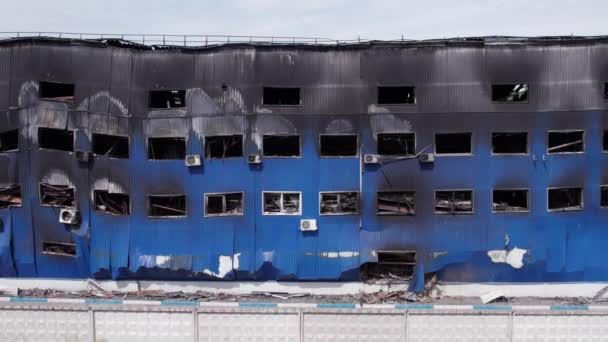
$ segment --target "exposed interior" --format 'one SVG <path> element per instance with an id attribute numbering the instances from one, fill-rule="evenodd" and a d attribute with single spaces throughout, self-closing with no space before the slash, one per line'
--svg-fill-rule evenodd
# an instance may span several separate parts
<path id="1" fill-rule="evenodd" d="M 243 155 L 243 135 L 228 135 L 226 136 L 209 136 L 205 137 L 205 154 L 206 158 L 219 158 L 219 159 L 223 158 L 242 157 Z"/>
<path id="2" fill-rule="evenodd" d="M 601 188 L 601 199 L 600 206 L 603 207 L 608 207 L 608 185 L 602 185 Z"/>
<path id="3" fill-rule="evenodd" d="M 435 191 L 435 213 L 448 214 L 471 213 L 473 212 L 473 194 L 471 190 L 458 190 L 454 191 Z"/>
<path id="4" fill-rule="evenodd" d="M 300 136 L 296 135 L 263 135 L 263 156 L 268 157 L 300 157 Z"/>
<path id="5" fill-rule="evenodd" d="M 243 193 L 237 193 L 208 194 L 206 194 L 206 206 L 205 211 L 207 216 L 222 216 L 243 215 Z"/>
<path id="6" fill-rule="evenodd" d="M 492 154 L 528 154 L 527 137 L 527 132 L 496 132 L 492 134 Z"/>
<path id="7" fill-rule="evenodd" d="M 186 106 L 186 90 L 153 90 L 149 92 L 149 108 L 154 109 L 161 109 L 182 108 Z"/>
<path id="8" fill-rule="evenodd" d="M 0 209 L 3 209 L 11 207 L 19 207 L 22 205 L 22 201 L 21 186 L 17 184 L 12 185 L 5 187 L 0 187 Z"/>
<path id="9" fill-rule="evenodd" d="M 106 190 L 94 190 L 93 194 L 94 198 L 93 206 L 95 211 L 100 212 L 116 215 L 130 215 L 130 199 L 128 194 L 116 193 L 111 193 Z"/>
<path id="10" fill-rule="evenodd" d="M 584 151 L 584 131 L 580 130 L 581 131 L 548 131 L 548 154 L 557 153 L 575 153 Z"/>
<path id="11" fill-rule="evenodd" d="M 582 199 L 582 188 L 554 188 L 548 190 L 548 209 L 551 211 L 561 211 L 578 210 L 582 209 L 583 205 Z"/>
<path id="12" fill-rule="evenodd" d="M 129 159 L 129 138 L 124 136 L 120 136 L 101 134 L 92 134 L 92 145 L 93 153 L 97 155 L 113 157 L 114 158 Z"/>
<path id="13" fill-rule="evenodd" d="M 411 191 L 386 191 L 377 193 L 377 215 L 415 215 L 415 192 Z"/>
<path id="14" fill-rule="evenodd" d="M 333 193 L 320 193 L 320 215 L 343 214 L 356 214 L 358 211 L 358 192 L 337 192 Z"/>
<path id="15" fill-rule="evenodd" d="M 63 83 L 53 82 L 39 81 L 39 98 L 46 100 L 50 100 L 68 102 L 73 102 L 74 100 L 75 87 L 74 84 Z"/>
<path id="16" fill-rule="evenodd" d="M 19 149 L 18 139 L 19 135 L 17 129 L 1 132 L 0 135 L 0 152 L 4 152 L 15 151 Z"/>
<path id="17" fill-rule="evenodd" d="M 472 133 L 435 133 L 435 153 L 440 154 L 472 154 Z"/>
<path id="18" fill-rule="evenodd" d="M 602 149 L 604 152 L 608 151 L 608 131 L 606 130 L 603 131 L 602 142 Z"/>
<path id="19" fill-rule="evenodd" d="M 149 199 L 148 217 L 181 217 L 186 216 L 186 195 L 151 195 Z"/>
<path id="20" fill-rule="evenodd" d="M 58 129 L 52 128 L 38 127 L 38 148 L 66 151 L 70 152 L 74 150 L 74 132 L 70 130 Z"/>
<path id="21" fill-rule="evenodd" d="M 76 256 L 76 245 L 73 243 L 64 243 L 48 241 L 43 241 L 43 248 L 42 252 L 46 254 L 65 256 Z"/>
<path id="22" fill-rule="evenodd" d="M 381 155 L 415 155 L 415 133 L 383 133 L 377 135 L 377 153 Z"/>
<path id="23" fill-rule="evenodd" d="M 392 279 L 407 279 L 413 276 L 417 260 L 415 251 L 407 250 L 391 250 L 389 251 L 377 251 L 378 260 L 375 264 L 371 262 L 365 263 L 361 266 L 361 276 L 363 280 Z"/>
<path id="24" fill-rule="evenodd" d="M 41 183 L 39 187 L 40 197 L 40 203 L 43 205 L 57 207 L 75 207 L 75 189 L 67 185 L 58 185 L 45 183 Z"/>
<path id="25" fill-rule="evenodd" d="M 150 137 L 148 140 L 148 159 L 153 160 L 184 160 L 186 153 L 186 139 L 179 137 L 160 137 L 154 138 Z"/>
<path id="26" fill-rule="evenodd" d="M 320 155 L 326 157 L 352 157 L 358 155 L 358 148 L 357 135 L 320 135 Z"/>
<path id="27" fill-rule="evenodd" d="M 608 100 L 608 82 L 604 83 L 604 99 L 607 100 Z"/>
<path id="28" fill-rule="evenodd" d="M 301 208 L 300 195 L 299 193 L 291 193 L 287 192 L 283 193 L 273 192 L 264 192 L 263 195 L 264 210 L 264 214 L 280 214 L 291 215 L 300 213 Z"/>
<path id="29" fill-rule="evenodd" d="M 499 85 L 492 85 L 492 102 L 525 102 L 528 100 L 528 96 L 529 88 L 528 84 L 503 84 Z"/>
<path id="30" fill-rule="evenodd" d="M 399 104 L 415 104 L 415 88 L 412 86 L 378 86 L 378 94 L 377 103 L 380 104 L 394 105 Z"/>
<path id="31" fill-rule="evenodd" d="M 524 212 L 529 210 L 529 194 L 528 190 L 522 189 L 517 190 L 493 190 L 492 197 L 493 195 L 492 204 L 493 211 L 498 212 Z"/>
<path id="32" fill-rule="evenodd" d="M 300 88 L 294 87 L 263 87 L 263 105 L 301 105 L 300 92 Z"/>

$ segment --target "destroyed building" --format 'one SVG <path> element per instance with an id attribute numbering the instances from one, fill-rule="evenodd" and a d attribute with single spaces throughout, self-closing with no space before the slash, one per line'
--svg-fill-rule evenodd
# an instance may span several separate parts
<path id="1" fill-rule="evenodd" d="M 436 274 L 439 280 L 495 282 L 608 281 L 608 267 L 602 262 L 607 241 L 608 193 L 608 37 L 483 38 L 331 44 L 291 44 L 233 43 L 194 47 L 154 46 L 113 39 L 86 40 L 37 37 L 0 40 L 0 276 L 119 279 L 326 280 L 356 280 L 377 276 L 412 277 L 412 284 L 420 289 L 425 274 Z"/>

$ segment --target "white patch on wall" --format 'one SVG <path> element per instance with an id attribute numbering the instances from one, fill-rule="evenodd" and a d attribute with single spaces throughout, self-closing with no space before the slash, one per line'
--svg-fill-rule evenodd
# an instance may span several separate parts
<path id="1" fill-rule="evenodd" d="M 316 256 L 320 257 L 333 259 L 338 258 L 350 258 L 359 256 L 359 252 L 355 251 L 347 251 L 335 252 L 331 251 L 333 252 L 306 253 L 305 252 L 305 256 Z"/>
<path id="2" fill-rule="evenodd" d="M 284 117 L 275 115 L 269 116 L 260 116 L 256 118 L 254 125 L 252 128 L 251 139 L 256 145 L 258 150 L 261 151 L 263 144 L 263 135 L 268 134 L 282 134 L 286 135 L 293 134 L 297 134 L 297 128 L 289 120 Z"/>
<path id="3" fill-rule="evenodd" d="M 354 131 L 352 123 L 348 120 L 344 119 L 336 119 L 334 120 L 333 120 L 326 126 L 325 131 L 327 133 L 350 133 Z"/>
<path id="4" fill-rule="evenodd" d="M 118 99 L 110 95 L 109 91 L 100 91 L 85 99 L 82 102 L 78 107 L 78 110 L 88 110 L 92 104 L 94 106 L 96 102 L 107 99 L 108 103 L 116 107 L 122 115 L 127 116 L 128 114 L 128 110 L 126 106 Z"/>
<path id="5" fill-rule="evenodd" d="M 94 200 L 93 195 L 93 191 L 96 190 L 105 190 L 111 193 L 126 194 L 127 192 L 121 185 L 115 182 L 110 181 L 109 179 L 104 177 L 105 178 L 101 178 L 94 181 L 91 193 L 91 198 L 92 202 Z"/>
<path id="6" fill-rule="evenodd" d="M 28 102 L 27 98 L 33 99 L 37 96 L 39 88 L 39 83 L 36 81 L 27 81 L 21 84 L 18 96 L 18 106 L 21 107 L 25 106 Z"/>
<path id="7" fill-rule="evenodd" d="M 237 89 L 229 87 L 218 97 L 212 97 L 200 88 L 192 88 L 187 90 L 186 97 L 186 103 L 188 111 L 193 114 L 212 115 L 216 115 L 219 113 L 233 113 L 241 114 L 245 112 L 245 104 L 241 92 Z"/>
<path id="8" fill-rule="evenodd" d="M 497 263 L 504 263 L 508 264 L 514 268 L 518 269 L 523 267 L 523 258 L 528 251 L 524 249 L 521 249 L 516 247 L 509 251 L 505 250 L 491 250 L 486 253 L 490 258 L 492 262 Z"/>
<path id="9" fill-rule="evenodd" d="M 370 104 L 368 107 L 368 114 L 386 113 L 390 113 L 390 112 L 387 108 L 379 106 L 375 104 Z"/>
<path id="10" fill-rule="evenodd" d="M 373 134 L 374 139 L 377 139 L 376 134 L 383 133 L 399 133 L 412 132 L 413 127 L 409 121 L 405 119 L 401 119 L 391 114 L 385 115 L 374 115 L 370 116 L 370 127 Z"/>
<path id="11" fill-rule="evenodd" d="M 281 64 L 295 65 L 295 58 L 293 58 L 293 56 L 289 54 L 280 54 L 280 60 Z"/>
<path id="12" fill-rule="evenodd" d="M 42 178 L 40 183 L 45 183 L 55 185 L 66 185 L 71 187 L 75 187 L 71 181 L 68 175 L 63 170 L 57 169 L 50 169 Z"/>
<path id="13" fill-rule="evenodd" d="M 261 106 L 255 105 L 254 108 L 254 113 L 259 114 L 271 114 L 273 113 L 272 110 L 268 109 Z"/>
<path id="14" fill-rule="evenodd" d="M 221 255 L 219 258 L 219 264 L 217 272 L 212 272 L 211 270 L 207 269 L 204 270 L 203 273 L 219 278 L 223 278 L 227 275 L 234 270 L 238 270 L 239 266 L 239 258 L 242 253 L 237 253 L 232 256 L 227 256 Z"/>
<path id="15" fill-rule="evenodd" d="M 272 264 L 274 257 L 274 251 L 263 251 L 262 254 L 262 260 L 265 262 L 271 262 Z"/>

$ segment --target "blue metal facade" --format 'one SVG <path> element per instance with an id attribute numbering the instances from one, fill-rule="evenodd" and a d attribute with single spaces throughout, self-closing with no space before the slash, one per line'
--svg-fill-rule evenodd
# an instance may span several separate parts
<path id="1" fill-rule="evenodd" d="M 608 210 L 600 207 L 600 186 L 608 183 L 607 155 L 602 148 L 603 133 L 608 127 L 604 88 L 608 75 L 608 45 L 605 39 L 512 40 L 490 45 L 489 40 L 428 42 L 321 47 L 309 46 L 223 46 L 200 49 L 153 49 L 100 42 L 38 39 L 6 41 L 0 47 L 0 132 L 19 129 L 19 151 L 0 154 L 0 185 L 21 184 L 23 205 L 0 210 L 4 229 L 0 236 L 0 275 L 25 277 L 266 280 L 359 280 L 361 264 L 377 261 L 378 250 L 414 250 L 418 253 L 414 285 L 420 289 L 424 274 L 433 273 L 447 281 L 524 282 L 608 280 L 606 219 Z M 244 155 L 260 152 L 261 136 L 272 133 L 300 135 L 302 155 L 298 158 L 265 158 L 260 166 L 248 165 L 246 158 L 207 159 L 201 168 L 187 168 L 182 160 L 147 160 L 146 137 L 187 137 L 187 154 L 204 155 L 205 136 L 236 134 L 244 135 Z M 415 132 L 416 151 L 433 144 L 436 132 L 472 132 L 473 155 L 438 157 L 430 168 L 411 158 L 378 166 L 362 164 L 361 155 L 377 151 L 377 134 Z M 89 164 L 79 163 L 71 152 L 39 149 L 36 133 L 39 126 L 74 130 L 76 149 L 90 151 L 92 133 L 129 136 L 130 152 L 128 160 L 98 156 Z M 38 186 L 43 181 L 73 186 L 82 217 L 80 229 L 71 231 L 57 221 L 58 209 L 40 205 Z M 473 189 L 473 215 L 439 215 L 434 213 L 434 191 L 445 189 Z M 262 191 L 301 191 L 302 214 L 294 216 L 262 216 Z M 360 191 L 359 215 L 320 216 L 319 193 L 323 191 Z M 415 191 L 415 216 L 377 216 L 376 193 L 391 190 Z M 244 215 L 228 217 L 204 217 L 204 193 L 244 192 Z M 360 142 L 359 158 L 320 158 L 319 134 L 357 134 Z M 187 217 L 156 220 L 147 216 L 147 195 L 186 194 Z M 530 190 L 530 212 L 493 214 L 491 193 L 496 188 L 525 188 Z M 528 132 L 529 155 L 497 156 L 491 153 L 491 132 L 518 131 Z M 117 216 L 96 212 L 90 207 L 95 188 L 130 194 L 131 215 Z M 583 187 L 583 210 L 553 213 L 547 210 L 547 189 L 551 187 Z M 547 154 L 548 130 L 584 130 L 584 154 Z M 416 87 L 416 105 L 382 106 L 375 103 L 377 85 L 411 84 Z M 490 84 L 528 83 L 531 95 L 526 103 L 498 104 L 490 102 Z M 187 89 L 185 109 L 149 110 L 148 91 L 155 89 Z M 301 87 L 301 106 L 265 106 L 262 102 L 262 86 Z M 39 81 L 75 83 L 75 102 L 42 101 L 38 95 Z M 522 268 L 491 260 L 488 251 L 510 251 L 516 248 L 525 249 Z M 78 253 L 72 257 L 42 253 L 43 241 L 76 243 Z M 301 232 L 299 219 L 317 219 L 317 232 Z"/>

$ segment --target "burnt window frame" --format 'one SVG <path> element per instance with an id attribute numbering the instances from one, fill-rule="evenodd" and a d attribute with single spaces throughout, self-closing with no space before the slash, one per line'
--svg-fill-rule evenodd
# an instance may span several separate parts
<path id="1" fill-rule="evenodd" d="M 246 204 L 245 203 L 245 193 L 242 191 L 235 191 L 233 192 L 213 192 L 204 194 L 204 217 L 239 217 L 244 216 L 245 208 Z M 235 214 L 231 213 L 209 214 L 208 211 L 208 196 L 222 196 L 223 200 L 224 212 L 226 205 L 226 195 L 230 195 L 232 194 L 241 194 L 241 207 L 242 209 L 240 213 Z"/>
<path id="2" fill-rule="evenodd" d="M 104 133 L 91 133 L 91 147 L 92 153 L 96 156 L 100 156 L 115 159 L 130 159 L 131 155 L 131 141 L 130 136 L 106 134 Z M 119 157 L 106 154 L 96 154 L 94 151 L 94 146 L 95 146 L 94 142 L 95 136 L 100 136 L 98 135 L 114 137 L 125 138 L 127 139 L 127 152 L 128 156 L 126 157 Z"/>
<path id="3" fill-rule="evenodd" d="M 531 206 L 531 193 L 530 188 L 505 188 L 499 187 L 501 188 L 495 188 L 491 189 L 491 209 L 492 213 L 497 214 L 522 213 L 529 213 L 532 211 Z M 526 201 L 527 207 L 525 210 L 505 211 L 496 211 L 494 208 L 494 191 L 526 191 Z"/>
<path id="4" fill-rule="evenodd" d="M 603 82 L 603 84 L 604 86 L 602 90 L 603 90 L 602 97 L 604 101 L 608 101 L 608 81 Z"/>
<path id="5" fill-rule="evenodd" d="M 600 208 L 604 209 L 608 208 L 608 205 L 604 206 L 602 204 L 602 200 L 601 196 L 602 188 L 606 188 L 608 192 L 608 183 L 604 183 L 606 184 L 600 184 Z"/>
<path id="6" fill-rule="evenodd" d="M 601 145 L 601 152 L 604 153 L 608 153 L 608 145 L 607 143 L 605 147 L 604 144 L 604 139 L 608 138 L 608 128 L 604 128 L 603 130 L 602 128 L 602 134 L 600 143 Z"/>
<path id="7" fill-rule="evenodd" d="M 586 131 L 583 129 L 565 129 L 561 130 L 547 130 L 547 132 L 545 136 L 546 150 L 547 155 L 553 155 L 576 154 L 585 154 L 586 148 Z M 550 149 L 549 142 L 549 137 L 550 133 L 561 133 L 559 132 L 565 133 L 582 132 L 582 149 L 581 151 L 571 152 L 550 152 L 549 149 Z M 603 146 L 603 141 L 602 144 Z"/>
<path id="8" fill-rule="evenodd" d="M 147 95 L 148 93 L 148 103 L 147 107 L 149 111 L 175 110 L 183 110 L 187 108 L 187 89 L 149 89 Z M 175 91 L 184 93 L 183 100 L 183 106 L 177 107 L 153 107 L 151 106 L 152 98 L 152 93 L 155 92 L 175 92 Z"/>
<path id="9" fill-rule="evenodd" d="M 301 87 L 287 86 L 281 87 L 283 86 L 269 86 L 263 85 L 262 88 L 262 105 L 266 107 L 301 107 L 303 102 L 303 98 L 302 93 L 303 88 Z M 266 90 L 267 89 L 298 89 L 298 104 L 269 104 L 265 102 L 265 98 L 264 94 Z"/>
<path id="10" fill-rule="evenodd" d="M 265 133 L 263 134 L 262 135 L 262 143 L 261 154 L 264 159 L 270 159 L 268 158 L 277 159 L 298 159 L 302 158 L 302 135 L 298 134 L 281 134 Z M 292 136 L 297 136 L 298 138 L 298 145 L 299 149 L 298 154 L 297 156 L 283 156 L 267 155 L 265 154 L 264 145 L 264 137 L 267 136 L 281 136 L 285 137 Z"/>
<path id="11" fill-rule="evenodd" d="M 417 135 L 415 132 L 411 131 L 409 132 L 390 132 L 378 133 L 375 135 L 376 139 L 376 153 L 381 156 L 389 158 L 398 157 L 411 157 L 416 155 L 417 141 Z M 380 135 L 413 135 L 413 153 L 411 154 L 382 154 L 380 153 L 379 148 Z"/>
<path id="12" fill-rule="evenodd" d="M 76 84 L 74 83 L 51 81 L 38 80 L 38 90 L 37 95 L 39 100 L 56 102 L 63 103 L 75 103 L 76 101 Z M 46 97 L 42 97 L 41 91 L 42 85 L 43 83 L 50 84 L 52 84 L 71 85 L 73 89 L 72 99 L 70 100 L 62 100 L 55 98 Z"/>
<path id="13" fill-rule="evenodd" d="M 162 136 L 149 136 L 145 138 L 146 146 L 146 157 L 148 162 L 163 162 L 180 161 L 184 161 L 185 158 L 188 154 L 188 137 L 178 136 L 172 136 L 168 137 Z M 150 156 L 150 150 L 149 142 L 150 144 L 150 139 L 183 139 L 184 141 L 184 155 L 182 158 L 176 159 L 151 159 Z"/>
<path id="14" fill-rule="evenodd" d="M 244 134 L 228 134 L 226 135 L 209 135 L 204 137 L 203 140 L 203 145 L 204 159 L 211 160 L 219 160 L 228 159 L 243 158 L 245 154 L 245 138 Z M 241 155 L 239 156 L 221 157 L 211 157 L 207 155 L 207 146 L 208 144 L 207 140 L 208 138 L 219 137 L 234 137 L 238 135 L 241 139 Z"/>
<path id="15" fill-rule="evenodd" d="M 76 258 L 78 254 L 78 250 L 76 242 L 66 242 L 48 241 L 48 240 L 42 242 L 42 254 L 47 255 L 58 256 L 69 257 Z M 61 253 L 53 252 L 49 252 L 45 251 L 45 245 L 48 244 L 60 245 L 69 246 L 73 246 L 74 248 L 74 254 Z"/>
<path id="16" fill-rule="evenodd" d="M 76 150 L 76 140 L 77 136 L 76 131 L 75 129 L 71 130 L 51 127 L 43 127 L 39 126 L 36 130 L 37 146 L 38 150 L 50 151 L 54 151 L 68 153 L 74 153 Z M 72 132 L 72 149 L 70 150 L 57 149 L 45 147 L 41 147 L 40 144 L 40 129 L 43 129 Z"/>
<path id="17" fill-rule="evenodd" d="M 302 216 L 303 208 L 302 191 L 262 191 L 261 201 L 263 206 L 261 207 L 263 216 Z M 265 194 L 281 194 L 281 212 L 276 213 L 270 212 L 266 212 L 264 207 L 265 203 Z M 283 198 L 284 194 L 298 194 L 299 198 L 299 208 L 298 212 L 291 213 L 287 213 L 283 212 L 284 204 L 284 200 Z"/>
<path id="18" fill-rule="evenodd" d="M 405 217 L 412 216 L 416 216 L 417 212 L 416 203 L 416 198 L 417 192 L 414 190 L 380 190 L 376 192 L 376 199 L 375 204 L 376 212 L 376 216 L 407 216 Z M 413 208 L 413 213 L 407 213 L 385 212 L 380 212 L 378 204 L 379 200 L 379 193 L 411 193 L 413 198 L 414 203 Z"/>
<path id="19" fill-rule="evenodd" d="M 17 128 L 13 129 L 11 129 L 4 131 L 0 132 L 0 136 L 14 132 L 16 132 L 17 136 L 17 147 L 16 149 L 6 150 L 0 150 L 0 154 L 4 153 L 19 152 L 20 150 L 20 141 L 19 129 Z M 0 138 L 0 145 L 2 145 L 2 141 Z"/>
<path id="20" fill-rule="evenodd" d="M 2 210 L 14 208 L 19 208 L 23 206 L 23 188 L 21 183 L 14 183 L 12 184 L 8 184 L 0 185 L 0 190 L 9 190 L 14 188 L 18 188 L 18 191 L 20 195 L 21 202 L 18 204 L 10 204 L 5 207 L 0 207 L 0 210 Z"/>
<path id="21" fill-rule="evenodd" d="M 41 182 L 39 182 L 38 185 L 38 194 L 39 200 L 38 202 L 40 206 L 52 208 L 65 208 L 74 209 L 78 206 L 76 187 L 71 185 L 61 184 L 53 184 Z M 72 189 L 72 190 L 74 194 L 74 204 L 73 206 L 69 206 L 53 205 L 43 203 L 42 198 L 43 200 L 42 193 L 42 185 L 44 184 L 53 187 L 62 186 L 66 186 L 67 188 L 65 189 Z"/>
<path id="22" fill-rule="evenodd" d="M 101 189 L 93 189 L 92 192 L 93 200 L 91 203 L 93 211 L 97 213 L 105 214 L 120 217 L 130 216 L 131 215 L 132 205 L 131 200 L 131 195 L 128 193 L 123 193 L 115 192 L 111 193 L 107 190 Z M 129 203 L 128 204 L 128 213 L 126 214 L 118 214 L 107 211 L 105 211 L 97 210 L 97 206 L 95 204 L 96 192 L 105 192 L 109 194 L 115 194 L 128 196 Z"/>
<path id="23" fill-rule="evenodd" d="M 337 158 L 341 159 L 348 158 L 352 159 L 353 158 L 358 158 L 360 155 L 360 145 L 359 134 L 353 133 L 348 133 L 330 134 L 322 133 L 324 134 L 319 134 L 318 139 L 318 152 L 319 158 L 326 158 L 333 159 Z M 322 155 L 322 136 L 347 136 L 351 137 L 354 136 L 356 140 L 356 155 Z M 301 148 L 301 141 L 300 146 Z"/>
<path id="24" fill-rule="evenodd" d="M 531 83 L 524 83 L 493 83 L 489 85 L 490 87 L 490 102 L 493 104 L 527 104 L 530 102 L 531 94 L 531 90 L 532 88 L 530 84 Z M 493 99 L 494 97 L 494 86 L 515 86 L 517 85 L 526 85 L 527 89 L 526 100 L 522 101 L 497 101 Z"/>
<path id="25" fill-rule="evenodd" d="M 318 212 L 319 216 L 336 216 L 355 215 L 359 215 L 361 211 L 361 196 L 359 191 L 320 191 L 318 198 L 319 199 Z M 349 194 L 353 193 L 356 194 L 356 211 L 354 212 L 327 213 L 322 213 L 321 210 L 322 196 L 325 194 L 334 194 L 338 195 L 338 202 L 340 202 L 340 194 L 345 194 Z"/>
<path id="26" fill-rule="evenodd" d="M 187 194 L 183 193 L 181 194 L 159 194 L 161 195 L 154 194 L 150 194 L 146 195 L 146 218 L 155 220 L 156 219 L 183 219 L 188 217 L 188 198 Z M 182 195 L 184 198 L 184 215 L 175 215 L 155 216 L 151 216 L 151 204 L 150 197 L 177 197 Z"/>
<path id="27" fill-rule="evenodd" d="M 504 130 L 506 131 L 494 131 L 490 132 L 490 151 L 492 156 L 525 156 L 530 155 L 530 133 L 527 131 L 508 131 Z M 511 134 L 520 133 L 525 133 L 526 135 L 526 152 L 524 153 L 519 152 L 517 153 L 495 153 L 493 149 L 493 142 L 494 134 L 507 134 L 509 133 L 513 133 Z"/>
<path id="28" fill-rule="evenodd" d="M 546 206 L 547 212 L 553 213 L 566 212 L 578 212 L 584 210 L 584 197 L 585 191 L 583 186 L 565 186 L 559 187 L 548 187 L 546 193 Z M 558 189 L 580 189 L 580 208 L 570 209 L 550 209 L 549 206 L 549 194 L 550 190 L 555 190 Z"/>
<path id="29" fill-rule="evenodd" d="M 393 106 L 391 107 L 400 106 L 417 106 L 416 86 L 410 84 L 388 85 L 377 85 L 376 90 L 376 99 L 375 104 L 379 106 Z M 389 103 L 380 103 L 380 88 L 411 88 L 413 96 L 413 102 L 407 103 L 409 102 Z"/>
<path id="30" fill-rule="evenodd" d="M 433 137 L 433 155 L 440 157 L 470 157 L 474 156 L 475 146 L 475 136 L 472 131 L 468 132 L 441 131 L 437 131 L 439 132 L 434 132 Z M 444 135 L 447 134 L 470 134 L 470 153 L 437 153 L 437 135 Z"/>
<path id="31" fill-rule="evenodd" d="M 433 211 L 435 215 L 448 215 L 452 216 L 459 215 L 471 215 L 475 214 L 475 189 L 438 189 L 434 190 L 433 197 Z M 465 192 L 471 192 L 471 211 L 459 211 L 443 212 L 439 212 L 436 210 L 437 196 L 437 192 Z"/>

